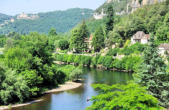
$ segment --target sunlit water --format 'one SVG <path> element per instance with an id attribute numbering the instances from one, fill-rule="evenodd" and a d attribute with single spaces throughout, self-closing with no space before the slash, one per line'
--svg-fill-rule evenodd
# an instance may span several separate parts
<path id="1" fill-rule="evenodd" d="M 121 72 L 117 72 L 101 70 L 91 69 L 84 68 L 84 70 L 83 70 L 85 74 L 84 76 L 86 80 L 85 81 L 83 86 L 79 88 L 72 90 L 69 91 L 46 95 L 43 97 L 44 101 L 37 103 L 32 104 L 27 106 L 13 109 L 11 110 L 86 110 L 84 109 L 92 104 L 92 102 L 91 101 L 87 101 L 87 99 L 91 98 L 93 96 L 97 95 L 97 91 L 94 90 L 91 86 L 91 84 L 95 83 L 110 84 L 108 85 L 119 83 L 126 83 L 126 81 L 128 81 L 132 79 L 132 75 L 127 73 Z"/>

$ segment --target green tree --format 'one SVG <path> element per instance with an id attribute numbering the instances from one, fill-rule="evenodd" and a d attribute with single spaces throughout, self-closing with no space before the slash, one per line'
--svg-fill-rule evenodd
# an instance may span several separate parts
<path id="1" fill-rule="evenodd" d="M 92 40 L 92 45 L 94 48 L 95 53 L 96 52 L 100 52 L 101 49 L 104 48 L 105 44 L 104 43 L 104 41 L 105 40 L 103 30 L 100 26 L 96 31 Z"/>
<path id="2" fill-rule="evenodd" d="M 70 73 L 69 78 L 73 81 L 78 81 L 81 77 L 83 73 L 82 69 L 79 67 L 78 67 Z"/>
<path id="3" fill-rule="evenodd" d="M 4 61 L 6 65 L 10 68 L 15 69 L 20 72 L 26 69 L 30 69 L 31 65 L 30 64 L 32 59 L 32 55 L 25 49 L 24 49 L 17 47 L 16 48 L 12 48 L 8 49 L 9 50 L 5 53 L 4 57 L 5 55 Z"/>
<path id="4" fill-rule="evenodd" d="M 57 34 L 56 29 L 55 28 L 51 28 L 48 34 L 50 36 L 56 36 Z"/>
<path id="5" fill-rule="evenodd" d="M 69 42 L 66 40 L 60 40 L 59 43 L 59 47 L 61 50 L 65 50 L 69 48 Z"/>
<path id="6" fill-rule="evenodd" d="M 154 42 L 154 38 L 152 36 L 150 42 L 150 43 L 146 50 L 144 52 L 143 58 L 143 62 L 140 66 L 136 75 L 135 73 L 135 81 L 140 84 L 147 87 L 147 90 L 154 96 L 159 99 L 161 105 L 165 107 L 169 107 L 169 88 L 168 82 L 169 82 L 168 76 L 169 78 L 169 73 L 166 72 L 166 66 L 164 62 L 161 57 L 160 57 L 158 53 L 157 46 Z"/>
<path id="7" fill-rule="evenodd" d="M 158 104 L 158 100 L 154 97 L 148 94 L 144 87 L 141 87 L 140 85 L 133 83 L 128 83 L 127 85 L 123 85 L 119 84 L 113 85 L 111 86 L 103 84 L 99 84 L 93 85 L 94 89 L 99 90 L 99 95 L 92 97 L 91 101 L 93 101 L 93 104 L 85 110 L 160 110 L 160 106 Z"/>
<path id="8" fill-rule="evenodd" d="M 113 30 L 114 26 L 114 10 L 112 5 L 111 5 L 107 8 L 107 12 L 106 25 L 106 32 L 108 35 L 108 32 Z"/>
<path id="9" fill-rule="evenodd" d="M 18 102 L 23 102 L 24 100 L 29 98 L 30 96 L 29 87 L 28 87 L 26 82 L 21 75 L 16 74 L 16 72 L 8 69 L 9 70 L 6 70 L 5 74 L 5 78 L 1 84 L 0 85 L 1 89 L 0 94 L 0 100 L 1 98 L 0 103 L 3 104 L 7 104 L 12 103 L 17 101 Z"/>
<path id="10" fill-rule="evenodd" d="M 87 46 L 88 46 L 86 41 L 84 41 L 88 38 L 89 34 L 87 27 L 85 23 L 85 21 L 83 21 L 83 22 L 80 26 L 80 27 L 75 29 L 72 31 L 71 40 L 71 47 L 75 52 L 79 53 L 83 52 L 87 50 Z"/>
<path id="11" fill-rule="evenodd" d="M 44 79 L 40 76 L 38 76 L 37 72 L 32 70 L 26 70 L 24 71 L 23 71 L 20 73 L 23 77 L 25 81 L 26 81 L 28 86 L 29 86 L 30 90 L 29 91 L 31 92 L 31 96 L 36 96 L 40 94 L 40 90 L 39 86 L 42 84 L 43 80 Z"/>

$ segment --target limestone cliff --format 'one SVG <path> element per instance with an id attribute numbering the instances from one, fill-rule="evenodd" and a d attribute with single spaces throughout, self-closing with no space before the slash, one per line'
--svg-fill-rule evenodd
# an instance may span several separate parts
<path id="1" fill-rule="evenodd" d="M 128 3 L 127 8 L 127 12 L 133 12 L 142 6 L 147 5 L 155 4 L 158 3 L 166 1 L 164 0 L 132 0 L 132 2 L 130 3 Z M 129 10 L 130 7 L 131 10 Z"/>

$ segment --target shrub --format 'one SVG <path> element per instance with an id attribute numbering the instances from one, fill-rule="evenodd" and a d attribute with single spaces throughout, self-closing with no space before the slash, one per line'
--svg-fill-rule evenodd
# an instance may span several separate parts
<path id="1" fill-rule="evenodd" d="M 69 42 L 66 40 L 60 40 L 59 43 L 59 47 L 61 50 L 65 50 L 69 48 Z"/>
<path id="2" fill-rule="evenodd" d="M 78 67 L 70 73 L 69 78 L 73 81 L 78 81 L 81 77 L 83 73 L 82 69 Z"/>
<path id="3" fill-rule="evenodd" d="M 119 48 L 113 48 L 115 49 L 110 49 L 106 55 L 109 56 L 116 56 L 120 50 Z"/>
<path id="4" fill-rule="evenodd" d="M 105 57 L 104 56 L 100 56 L 98 60 L 98 64 L 103 64 L 104 63 L 104 59 Z"/>
<path id="5" fill-rule="evenodd" d="M 104 66 L 109 69 L 110 67 L 111 69 L 111 66 L 113 59 L 111 56 L 105 56 L 104 60 L 103 65 Z"/>

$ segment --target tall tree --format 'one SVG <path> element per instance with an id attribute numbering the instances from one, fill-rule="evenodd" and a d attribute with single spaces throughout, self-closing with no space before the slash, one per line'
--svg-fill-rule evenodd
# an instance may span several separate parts
<path id="1" fill-rule="evenodd" d="M 71 42 L 71 48 L 73 49 L 78 53 L 80 53 L 86 50 L 87 50 L 87 44 L 86 39 L 87 39 L 89 35 L 89 30 L 88 32 L 87 26 L 84 20 L 83 22 L 80 26 L 79 28 L 75 29 L 72 31 Z"/>
<path id="2" fill-rule="evenodd" d="M 150 42 L 150 43 L 146 50 L 144 52 L 143 59 L 143 63 L 141 64 L 137 74 L 135 74 L 135 81 L 140 84 L 147 87 L 148 91 L 154 96 L 159 99 L 161 105 L 165 107 L 169 107 L 169 88 L 169 73 L 166 72 L 166 66 L 162 58 L 159 56 L 157 46 L 154 42 L 154 38 L 152 36 Z"/>
<path id="3" fill-rule="evenodd" d="M 85 22 L 86 21 L 83 21 L 79 29 L 79 32 L 80 36 L 78 36 L 82 39 L 81 43 L 82 41 L 82 51 L 86 51 L 88 47 L 88 45 L 86 41 L 86 39 L 87 39 L 89 35 L 89 30 L 88 32 L 87 26 Z"/>
<path id="4" fill-rule="evenodd" d="M 107 14 L 106 27 L 106 32 L 108 35 L 108 32 L 113 30 L 114 26 L 114 10 L 112 5 L 110 5 L 107 9 Z"/>
<path id="5" fill-rule="evenodd" d="M 92 40 L 92 46 L 94 47 L 94 51 L 97 52 L 98 52 L 105 46 L 104 41 L 105 40 L 104 37 L 103 31 L 102 27 L 99 27 L 96 31 Z"/>

